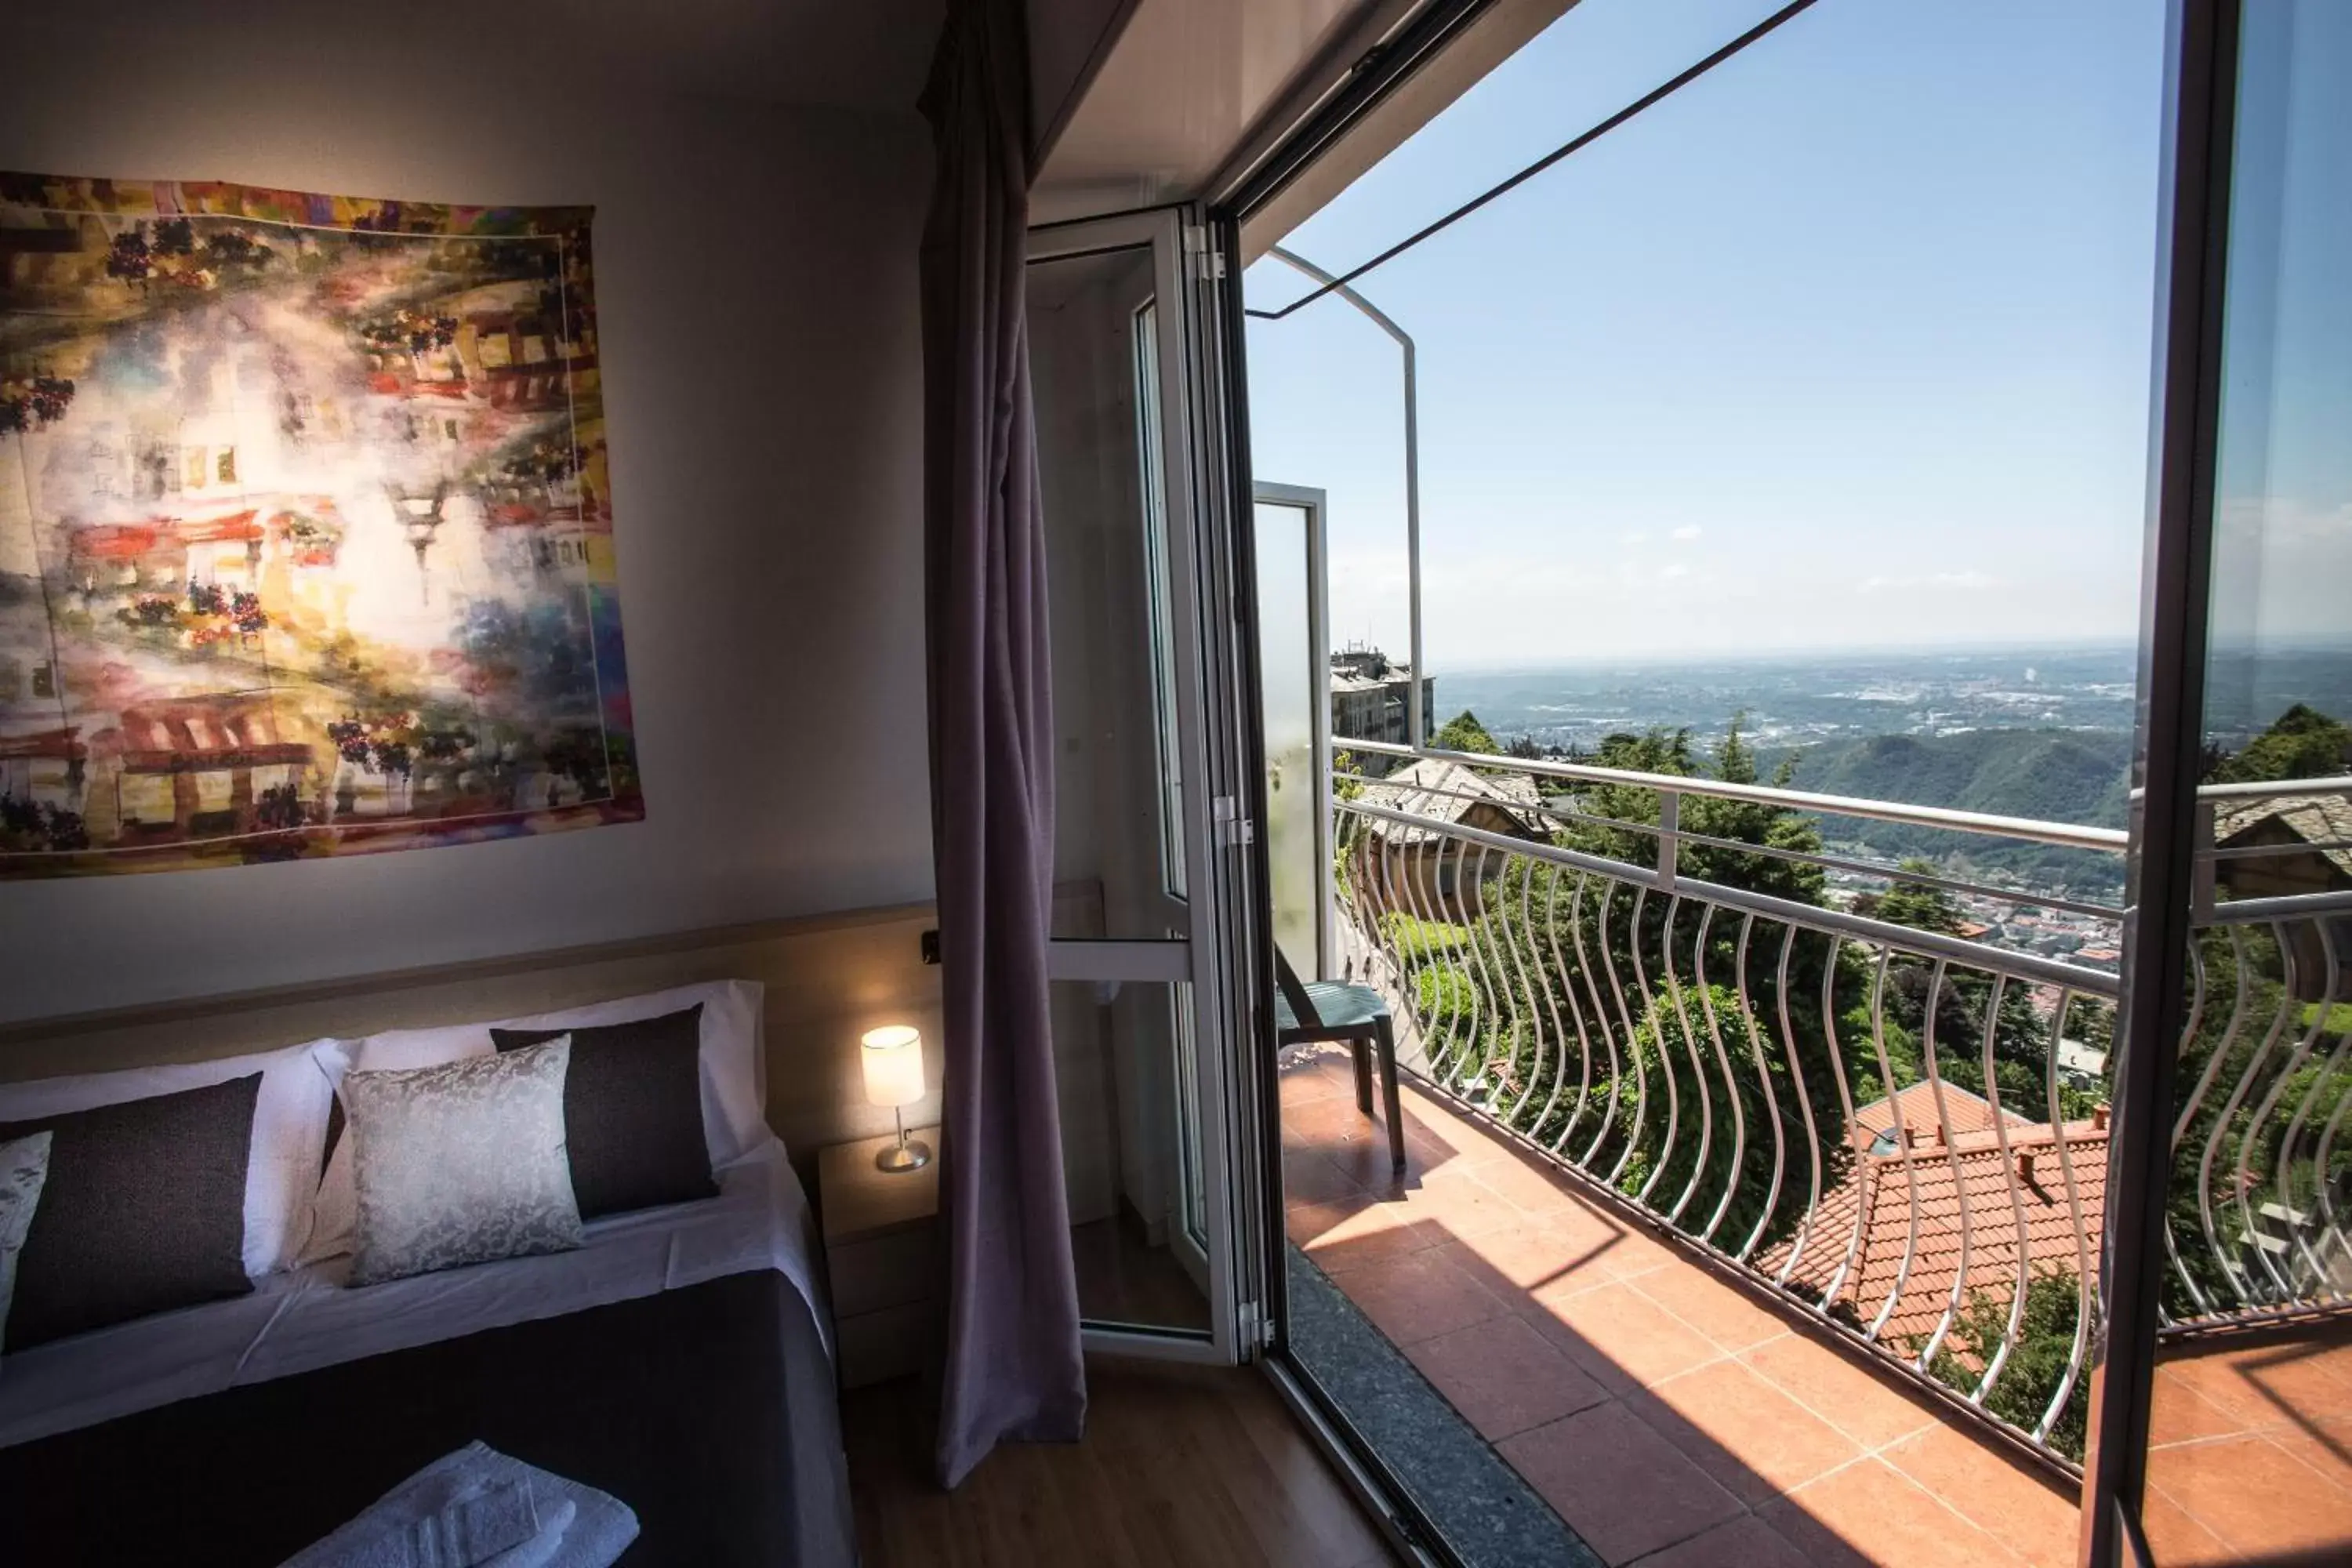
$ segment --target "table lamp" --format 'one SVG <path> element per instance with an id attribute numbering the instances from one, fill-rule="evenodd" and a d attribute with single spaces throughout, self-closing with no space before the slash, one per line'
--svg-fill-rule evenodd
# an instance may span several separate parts
<path id="1" fill-rule="evenodd" d="M 898 1135 L 895 1145 L 883 1149 L 876 1157 L 877 1166 L 886 1172 L 910 1172 L 929 1163 L 933 1152 L 923 1142 L 908 1140 L 901 1109 L 922 1100 L 926 1091 L 920 1032 L 916 1027 L 902 1025 L 879 1027 L 866 1032 L 861 1038 L 861 1054 L 867 1102 L 893 1109 Z"/>

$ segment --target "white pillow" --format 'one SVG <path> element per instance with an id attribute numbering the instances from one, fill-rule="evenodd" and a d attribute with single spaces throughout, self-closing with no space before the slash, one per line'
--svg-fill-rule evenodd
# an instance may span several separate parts
<path id="1" fill-rule="evenodd" d="M 336 1043 L 321 1039 L 273 1051 L 224 1059 L 0 1085 L 0 1123 L 17 1123 L 214 1085 L 260 1072 L 247 1164 L 242 1259 L 247 1275 L 256 1278 L 292 1268 L 300 1259 L 310 1236 L 324 1142 L 333 1093 L 320 1057 Z"/>
<path id="2" fill-rule="evenodd" d="M 542 1014 L 431 1028 L 385 1031 L 362 1039 L 327 1042 L 319 1060 L 330 1082 L 339 1086 L 344 1072 L 404 1070 L 441 1065 L 496 1052 L 491 1029 L 575 1028 L 656 1017 L 702 1004 L 699 1051 L 702 1115 L 707 1147 L 713 1170 L 733 1162 L 772 1137 L 764 1117 L 764 1065 L 761 1043 L 762 987 L 754 982 L 734 980 L 702 984 Z M 316 1222 L 301 1262 L 318 1261 L 351 1251 L 357 1206 L 348 1139 L 339 1140 L 319 1188 Z"/>
<path id="3" fill-rule="evenodd" d="M 349 1283 L 359 1286 L 481 1262 L 577 1248 L 583 1229 L 569 1171 L 564 1098 L 571 1039 L 562 1036 L 540 1045 L 430 1068 L 350 1073 L 342 1083 L 354 1167 L 358 1217 Z"/>
<path id="4" fill-rule="evenodd" d="M 5 1326 L 12 1300 L 18 1259 L 46 1182 L 52 1135 L 46 1130 L 0 1143 L 0 1342 L 5 1342 Z"/>

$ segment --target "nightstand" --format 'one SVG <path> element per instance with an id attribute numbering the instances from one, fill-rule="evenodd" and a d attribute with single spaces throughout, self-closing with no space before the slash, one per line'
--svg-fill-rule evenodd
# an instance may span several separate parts
<path id="1" fill-rule="evenodd" d="M 848 1389 L 922 1370 L 939 1332 L 938 1160 L 913 1172 L 887 1173 L 876 1168 L 876 1153 L 897 1142 L 896 1133 L 824 1148 L 819 1153 L 819 1193 L 836 1331 L 841 1385 Z M 936 1128 L 908 1131 L 934 1148 L 940 1145 Z"/>

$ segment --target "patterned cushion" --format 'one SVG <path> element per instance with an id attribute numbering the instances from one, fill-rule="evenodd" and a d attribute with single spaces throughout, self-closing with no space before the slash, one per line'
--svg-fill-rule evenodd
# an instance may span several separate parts
<path id="1" fill-rule="evenodd" d="M 5 1339 L 5 1325 L 14 1290 L 17 1263 L 47 1174 L 52 1135 L 46 1130 L 0 1145 L 0 1339 Z"/>
<path id="2" fill-rule="evenodd" d="M 581 1222 L 569 1172 L 562 1103 L 571 1048 L 566 1037 L 520 1050 L 415 1069 L 349 1073 L 341 1087 L 351 1137 L 358 1215 L 350 1283 L 362 1285 L 488 1260 L 569 1249 L 581 1245 Z"/>

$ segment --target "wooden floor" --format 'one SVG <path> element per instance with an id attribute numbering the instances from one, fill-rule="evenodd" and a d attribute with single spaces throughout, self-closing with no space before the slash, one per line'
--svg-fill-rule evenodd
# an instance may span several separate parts
<path id="1" fill-rule="evenodd" d="M 1086 1440 L 1076 1445 L 1007 1445 L 985 1460 L 955 1493 L 941 1492 L 931 1479 L 932 1409 L 921 1382 L 910 1379 L 853 1392 L 842 1403 L 852 1490 L 865 1568 L 1057 1565 L 1278 1564 L 1298 1568 L 1351 1568 L 1392 1561 L 1381 1539 L 1257 1368 L 1202 1369 L 1098 1359 L 1089 1363 L 1089 1417 Z"/>

